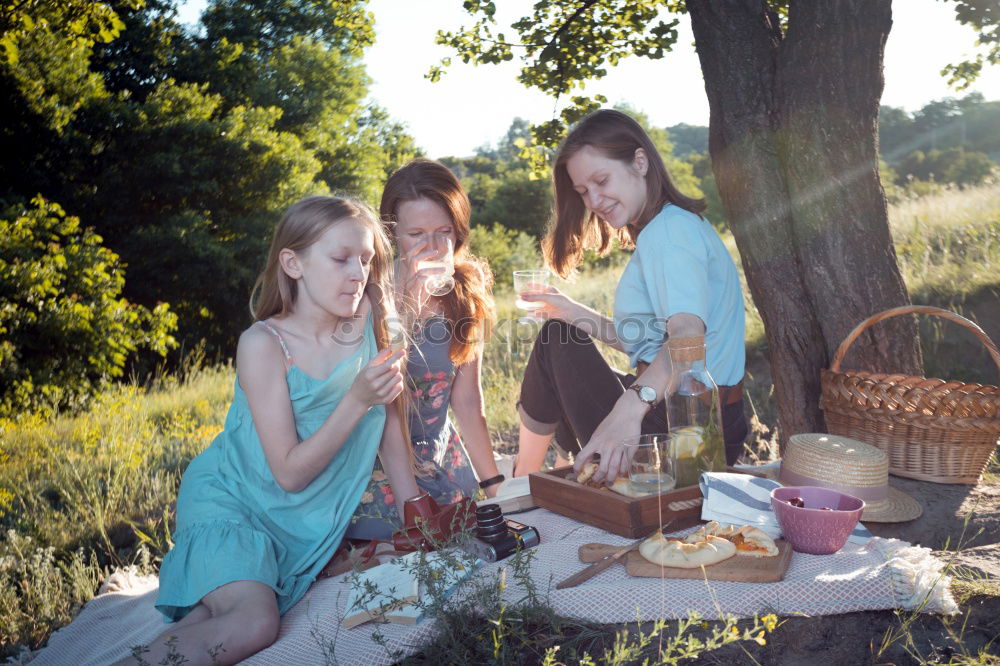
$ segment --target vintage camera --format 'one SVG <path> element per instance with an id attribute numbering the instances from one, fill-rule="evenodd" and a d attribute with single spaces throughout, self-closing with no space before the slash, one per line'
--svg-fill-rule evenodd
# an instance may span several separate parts
<path id="1" fill-rule="evenodd" d="M 540 541 L 539 533 L 535 528 L 504 518 L 500 507 L 495 504 L 487 504 L 476 509 L 476 529 L 475 536 L 470 543 L 470 550 L 479 558 L 488 562 L 495 562 L 511 555 L 520 550 L 538 545 Z"/>

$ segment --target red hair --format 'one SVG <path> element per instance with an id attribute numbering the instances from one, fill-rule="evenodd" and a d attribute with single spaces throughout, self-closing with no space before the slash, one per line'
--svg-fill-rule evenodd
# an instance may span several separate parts
<path id="1" fill-rule="evenodd" d="M 450 327 L 452 335 L 449 357 L 456 366 L 474 359 L 477 345 L 488 336 L 494 317 L 494 306 L 491 293 L 492 277 L 488 264 L 469 254 L 467 244 L 470 227 L 471 207 L 467 194 L 454 174 L 440 162 L 418 157 L 395 171 L 388 180 L 383 191 L 380 207 L 380 213 L 389 237 L 395 241 L 395 225 L 399 206 L 404 202 L 419 199 L 427 199 L 437 204 L 446 211 L 453 224 L 456 238 L 454 247 L 455 287 L 449 294 L 438 298 Z"/>

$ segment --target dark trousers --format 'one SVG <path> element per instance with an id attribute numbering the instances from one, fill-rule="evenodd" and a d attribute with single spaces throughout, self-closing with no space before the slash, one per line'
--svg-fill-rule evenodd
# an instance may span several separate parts
<path id="1" fill-rule="evenodd" d="M 624 392 L 636 379 L 635 375 L 622 373 L 610 367 L 589 336 L 573 325 L 560 321 L 550 320 L 543 325 L 536 339 L 525 370 L 518 406 L 522 421 L 528 429 L 539 434 L 555 434 L 556 445 L 566 453 L 578 453 Z M 732 465 L 741 453 L 748 433 L 741 397 L 721 407 L 727 464 Z M 663 433 L 668 431 L 665 405 L 661 403 L 646 413 L 641 425 L 641 433 Z"/>

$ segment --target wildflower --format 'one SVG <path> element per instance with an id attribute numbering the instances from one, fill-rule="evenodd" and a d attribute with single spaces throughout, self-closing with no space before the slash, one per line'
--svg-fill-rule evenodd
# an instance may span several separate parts
<path id="1" fill-rule="evenodd" d="M 770 632 L 774 631 L 777 624 L 777 616 L 774 614 L 769 614 L 762 617 L 761 621 L 767 631 Z"/>
<path id="2" fill-rule="evenodd" d="M 760 645 L 763 646 L 767 643 L 764 637 L 766 632 L 762 631 L 753 639 Z"/>

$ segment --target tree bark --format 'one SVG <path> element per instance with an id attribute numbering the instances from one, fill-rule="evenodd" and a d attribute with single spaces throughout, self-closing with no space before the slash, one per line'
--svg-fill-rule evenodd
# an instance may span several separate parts
<path id="1" fill-rule="evenodd" d="M 910 303 L 891 244 L 885 199 L 878 176 L 877 118 L 882 86 L 882 55 L 891 22 L 890 0 L 833 0 L 790 2 L 786 35 L 765 0 L 691 0 L 687 2 L 710 105 L 710 149 L 717 185 L 739 248 L 749 288 L 764 323 L 783 443 L 791 434 L 826 430 L 818 405 L 820 373 L 848 332 L 864 318 L 885 308 Z M 892 325 L 880 325 L 855 343 L 849 360 L 858 368 L 917 374 L 921 366 L 915 323 L 897 318 Z"/>

